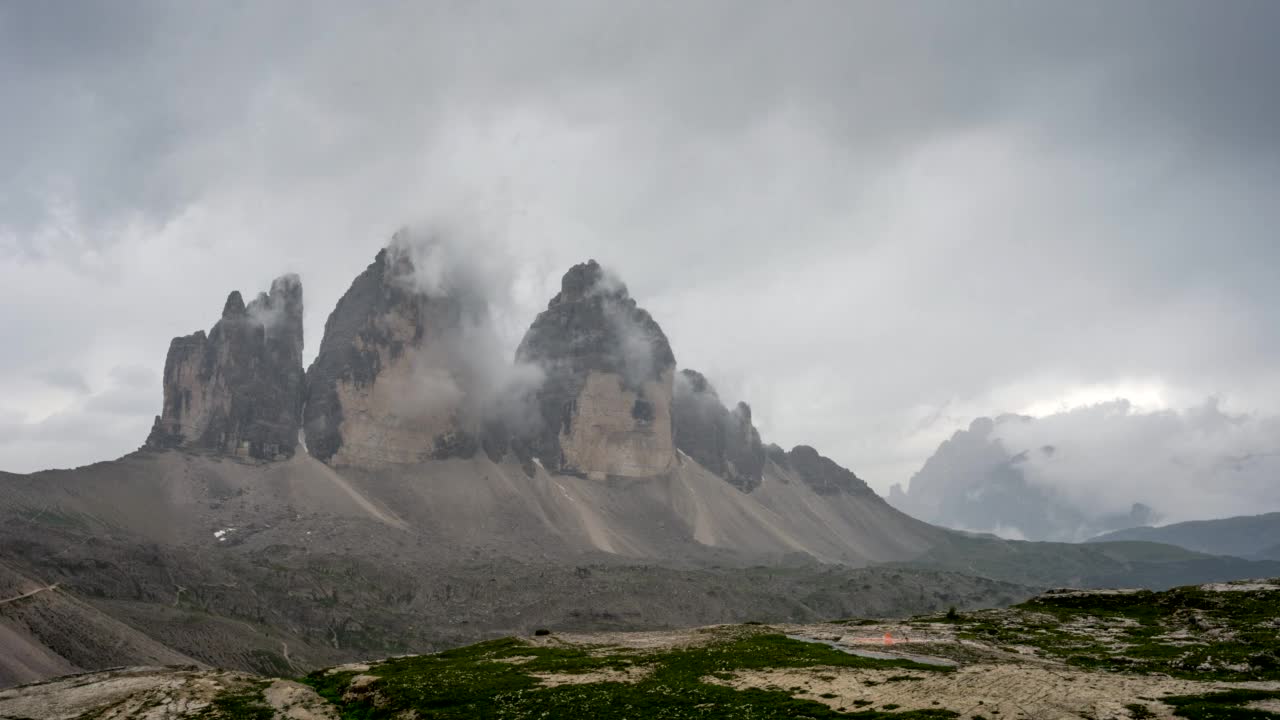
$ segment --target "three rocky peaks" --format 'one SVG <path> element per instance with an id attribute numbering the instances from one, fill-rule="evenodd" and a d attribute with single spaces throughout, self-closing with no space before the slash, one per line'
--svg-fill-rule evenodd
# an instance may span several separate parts
<path id="1" fill-rule="evenodd" d="M 678 370 L 667 336 L 649 313 L 638 306 L 623 283 L 593 260 L 572 267 L 562 278 L 560 290 L 531 324 L 510 363 L 493 359 L 494 344 L 485 337 L 489 309 L 482 288 L 438 281 L 439 268 L 430 268 L 403 230 L 352 283 L 328 318 L 317 358 L 303 373 L 302 285 L 296 274 L 281 277 L 247 306 L 237 291 L 229 295 L 221 317 L 207 335 L 202 331 L 172 340 L 165 363 L 163 408 L 146 442 L 147 447 L 195 449 L 262 461 L 286 459 L 300 449 L 333 467 L 375 468 L 486 454 L 494 462 L 517 461 L 531 474 L 539 463 L 549 472 L 596 479 L 657 477 L 689 458 L 746 493 L 758 488 L 767 459 L 791 468 L 817 492 L 875 496 L 857 476 L 804 445 L 789 451 L 763 445 L 746 403 L 727 409 L 708 380 L 695 370 Z"/>

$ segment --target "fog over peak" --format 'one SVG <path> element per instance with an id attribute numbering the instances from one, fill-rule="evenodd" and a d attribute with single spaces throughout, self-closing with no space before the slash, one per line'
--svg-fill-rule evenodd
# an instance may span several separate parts
<path id="1" fill-rule="evenodd" d="M 1181 410 L 1141 410 L 1123 398 L 1038 417 L 1014 415 L 978 419 L 943 443 L 905 489 L 895 484 L 889 498 L 899 508 L 932 522 L 962 529 L 1036 540 L 1083 540 L 1108 531 L 1143 525 L 1280 511 L 1275 479 L 1280 472 L 1280 417 L 1228 413 L 1215 397 Z"/>
<path id="2" fill-rule="evenodd" d="M 568 268 L 591 257 L 616 271 L 666 334 L 681 365 L 707 373 L 727 406 L 745 399 L 766 441 L 816 446 L 880 491 L 909 480 L 942 441 L 975 418 L 1022 412 L 1039 418 L 1026 433 L 1062 432 L 1102 455 L 1079 461 L 1080 472 L 1114 473 L 1098 501 L 1117 508 L 1150 487 L 1155 469 L 1118 473 L 1126 463 L 1182 457 L 1175 473 L 1206 515 L 1236 507 L 1211 489 L 1230 474 L 1207 458 L 1256 452 L 1280 411 L 1278 187 L 1280 183 L 1280 95 L 1273 90 L 1280 6 L 1269 2 L 1002 3 L 652 3 L 297 4 L 137 3 L 11 3 L 0 8 L 0 87 L 11 111 L 0 148 L 0 470 L 25 471 L 112 458 L 137 446 L 160 407 L 160 372 L 168 339 L 204 325 L 229 288 L 263 288 L 284 272 L 297 272 L 307 289 L 305 363 L 315 356 L 325 319 L 352 279 L 400 226 L 429 216 L 463 241 L 448 260 L 474 264 L 492 294 L 492 342 L 505 362 Z M 1141 406 L 1118 415 L 1130 443 L 1092 438 L 1070 409 L 1118 397 Z M 1188 410 L 1211 396 L 1229 423 L 1209 433 Z M 1263 503 L 1266 489 L 1241 479 L 1241 496 Z M 1047 465 L 1035 470 L 1047 484 L 1063 477 Z M 1154 506 L 1171 520 L 1184 510 Z"/>

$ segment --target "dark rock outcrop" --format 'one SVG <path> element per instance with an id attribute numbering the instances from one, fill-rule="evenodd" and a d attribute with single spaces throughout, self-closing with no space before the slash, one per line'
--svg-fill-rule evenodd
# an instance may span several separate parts
<path id="1" fill-rule="evenodd" d="M 811 446 L 800 445 L 793 448 L 786 456 L 787 466 L 818 494 L 827 495 L 845 494 L 870 497 L 880 500 L 879 496 L 862 480 L 851 471 L 841 466 L 829 458 L 820 454 Z"/>
<path id="2" fill-rule="evenodd" d="M 426 268 L 414 267 L 415 240 L 403 230 L 353 282 L 328 318 L 318 355 L 308 370 L 304 425 L 308 452 L 322 461 L 337 465 L 376 465 L 413 463 L 458 456 L 470 457 L 481 447 L 495 455 L 506 451 L 505 438 L 486 438 L 486 429 L 493 427 L 475 406 L 483 383 L 470 375 L 471 360 L 461 346 L 466 328 L 479 325 L 488 309 L 481 297 L 471 295 L 464 288 L 436 289 L 424 282 Z"/>
<path id="3" fill-rule="evenodd" d="M 172 341 L 165 361 L 163 414 L 157 417 L 145 445 L 156 448 L 186 447 L 217 451 L 242 457 L 269 460 L 292 456 L 297 442 L 303 383 L 301 359 L 303 342 L 301 281 L 294 274 L 275 279 L 269 294 L 263 293 L 246 306 L 238 290 L 231 293 L 225 303 L 222 316 L 207 335 L 202 331 Z"/>
<path id="4" fill-rule="evenodd" d="M 638 307 L 624 285 L 593 260 L 571 268 L 562 278 L 561 291 L 550 301 L 547 310 L 538 315 L 517 349 L 517 363 L 535 365 L 545 372 L 545 379 L 535 398 L 540 427 L 527 441 L 528 448 L 550 471 L 597 477 L 613 476 L 650 477 L 668 472 L 676 461 L 671 412 L 675 360 L 666 336 L 648 312 Z"/>
<path id="5" fill-rule="evenodd" d="M 758 432 L 752 423 L 750 406 L 740 402 L 732 411 L 724 406 L 714 388 L 701 373 L 685 368 L 676 376 L 672 408 L 676 446 L 701 465 L 715 473 L 742 491 L 750 492 L 760 485 L 767 456 Z"/>

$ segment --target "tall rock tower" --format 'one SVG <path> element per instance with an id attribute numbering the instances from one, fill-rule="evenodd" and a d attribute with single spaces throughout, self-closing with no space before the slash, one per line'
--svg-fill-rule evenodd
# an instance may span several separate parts
<path id="1" fill-rule="evenodd" d="M 610 476 L 651 477 L 670 471 L 676 460 L 671 410 L 675 360 L 667 338 L 648 312 L 638 307 L 622 283 L 605 272 L 594 260 L 573 267 L 562 277 L 561 290 L 531 325 L 517 350 L 516 362 L 537 365 L 546 375 L 535 399 L 542 426 L 528 448 L 550 471 L 599 478 Z"/>
<path id="2" fill-rule="evenodd" d="M 155 448 L 196 448 L 262 460 L 282 459 L 291 456 L 297 443 L 302 394 L 303 302 L 301 283 L 295 274 L 275 279 L 269 293 L 262 293 L 246 306 L 238 290 L 231 293 L 225 303 L 222 316 L 207 335 L 202 331 L 172 340 L 166 359 L 163 384 L 164 394 L 162 414 L 157 417 L 145 445 Z"/>
<path id="3" fill-rule="evenodd" d="M 482 447 L 496 457 L 505 452 L 505 438 L 496 449 L 487 446 L 483 408 L 475 406 L 483 388 L 475 374 L 471 348 L 466 347 L 468 330 L 483 325 L 488 308 L 478 288 L 440 286 L 430 280 L 448 272 L 447 268 L 430 267 L 420 252 L 422 243 L 403 230 L 354 281 L 328 318 L 317 358 L 308 370 L 304 422 L 308 452 L 331 465 L 373 466 L 415 463 L 458 456 L 469 457 Z"/>

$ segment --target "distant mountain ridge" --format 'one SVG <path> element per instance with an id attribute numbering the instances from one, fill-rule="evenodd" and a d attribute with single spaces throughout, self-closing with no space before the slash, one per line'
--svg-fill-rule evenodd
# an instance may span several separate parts
<path id="1" fill-rule="evenodd" d="M 1165 543 L 1204 553 L 1260 560 L 1280 560 L 1280 511 L 1258 515 L 1182 522 L 1158 527 L 1137 527 L 1108 533 L 1092 538 L 1088 542 L 1109 542 L 1131 540 Z"/>
<path id="2" fill-rule="evenodd" d="M 1029 482 L 1025 465 L 1032 461 L 1052 463 L 1056 448 L 1051 445 L 1029 448 L 1009 448 L 998 433 L 1002 426 L 1036 422 L 1032 417 L 1008 414 L 993 418 L 978 418 L 943 442 L 911 479 L 906 489 L 895 483 L 887 499 L 893 506 L 925 521 L 947 527 L 1037 541 L 1080 542 L 1101 532 L 1151 523 L 1156 517 L 1150 506 L 1134 501 L 1128 513 L 1093 514 L 1056 492 L 1053 488 Z"/>

